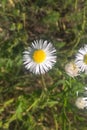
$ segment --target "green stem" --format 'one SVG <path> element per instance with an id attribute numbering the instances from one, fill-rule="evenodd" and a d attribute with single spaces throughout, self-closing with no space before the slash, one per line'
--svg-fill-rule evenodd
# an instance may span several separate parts
<path id="1" fill-rule="evenodd" d="M 47 89 L 44 77 L 42 76 L 44 75 L 41 75 L 43 88 L 43 91 L 47 92 Z"/>
<path id="2" fill-rule="evenodd" d="M 30 105 L 32 106 L 28 106 L 30 107 L 26 110 L 26 113 L 24 113 L 24 115 L 32 109 L 32 108 L 36 108 L 36 105 L 37 107 L 39 103 L 45 98 L 46 94 L 45 93 L 47 92 L 47 88 L 45 82 L 43 75 L 41 75 L 42 82 L 43 88 L 42 92 L 39 98 L 35 99 L 35 101 Z"/>
<path id="3" fill-rule="evenodd" d="M 70 76 L 70 89 L 72 89 L 72 78 Z"/>
<path id="4" fill-rule="evenodd" d="M 75 10 L 77 10 L 77 8 L 78 0 L 76 0 L 75 3 Z"/>

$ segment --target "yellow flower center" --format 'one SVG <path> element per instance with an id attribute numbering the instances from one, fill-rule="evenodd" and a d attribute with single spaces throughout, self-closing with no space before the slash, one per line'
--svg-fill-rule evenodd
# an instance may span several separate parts
<path id="1" fill-rule="evenodd" d="M 34 51 L 33 55 L 33 59 L 36 63 L 40 63 L 44 61 L 46 57 L 46 53 L 42 50 L 41 49 Z"/>
<path id="2" fill-rule="evenodd" d="M 85 54 L 84 57 L 84 63 L 87 64 L 87 54 Z"/>

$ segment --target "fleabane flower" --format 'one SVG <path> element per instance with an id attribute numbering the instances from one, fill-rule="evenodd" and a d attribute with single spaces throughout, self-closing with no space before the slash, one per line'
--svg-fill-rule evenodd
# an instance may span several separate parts
<path id="1" fill-rule="evenodd" d="M 51 42 L 48 42 L 46 39 L 45 41 L 41 39 L 40 40 L 36 40 L 33 42 L 32 43 L 31 47 L 28 47 L 28 49 L 22 53 L 24 54 L 23 57 L 23 64 L 24 64 L 26 69 L 35 74 L 43 74 L 51 69 L 52 69 L 52 68 L 56 62 L 56 57 L 57 59 L 56 54 L 56 50 L 53 46 Z"/>
<path id="2" fill-rule="evenodd" d="M 70 62 L 65 65 L 65 71 L 70 77 L 74 77 L 79 75 L 80 70 L 77 65 L 76 65 L 74 61 Z"/>
<path id="3" fill-rule="evenodd" d="M 76 57 L 75 61 L 76 65 L 80 68 L 81 71 L 87 73 L 87 45 L 83 45 L 85 46 L 79 49 L 77 55 L 76 53 Z"/>
<path id="4" fill-rule="evenodd" d="M 86 108 L 87 110 L 87 97 L 78 97 L 76 100 L 75 105 L 78 107 L 76 108 L 82 109 Z"/>

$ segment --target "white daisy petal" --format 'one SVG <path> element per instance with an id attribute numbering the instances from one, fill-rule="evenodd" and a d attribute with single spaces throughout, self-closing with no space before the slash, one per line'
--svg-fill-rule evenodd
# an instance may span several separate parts
<path id="1" fill-rule="evenodd" d="M 83 59 L 83 55 L 82 54 L 78 54 L 75 56 L 79 59 Z"/>
<path id="2" fill-rule="evenodd" d="M 79 51 L 79 53 L 83 55 L 84 54 L 86 53 L 84 49 L 85 48 L 81 48 Z"/>
<path id="3" fill-rule="evenodd" d="M 44 50 L 47 46 L 48 42 L 46 39 L 43 44 L 43 48 Z"/>
<path id="4" fill-rule="evenodd" d="M 32 66 L 32 62 L 25 65 L 26 70 L 27 69 L 31 68 Z"/>
<path id="5" fill-rule="evenodd" d="M 34 40 L 34 43 L 33 41 L 31 47 L 27 47 L 29 48 L 27 50 L 23 52 L 23 61 L 26 69 L 29 70 L 35 74 L 43 74 L 51 69 L 52 69 L 52 68 L 56 62 L 56 57 L 57 59 L 56 54 L 56 50 L 53 46 L 52 43 L 47 41 L 48 40 L 43 41 L 42 39 L 38 40 Z"/>

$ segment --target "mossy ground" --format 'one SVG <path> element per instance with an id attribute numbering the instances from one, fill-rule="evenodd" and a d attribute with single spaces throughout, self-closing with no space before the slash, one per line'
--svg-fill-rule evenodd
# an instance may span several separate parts
<path id="1" fill-rule="evenodd" d="M 0 3 L 0 129 L 3 130 L 87 130 L 87 111 L 77 109 L 75 105 L 76 95 L 76 91 L 82 90 L 84 86 L 86 86 L 87 81 L 86 80 L 86 75 L 79 76 L 73 79 L 66 74 L 64 68 L 65 64 L 73 59 L 79 47 L 83 46 L 87 41 L 87 0 L 60 0 L 62 1 L 56 0 L 22 0 L 1 0 Z M 41 98 L 41 94 L 43 91 L 43 85 L 42 81 L 41 76 L 35 75 L 25 70 L 22 62 L 23 52 L 26 47 L 30 46 L 32 41 L 36 39 L 41 39 L 39 38 L 45 39 L 52 42 L 55 47 L 57 51 L 57 62 L 53 68 L 53 69 L 48 72 L 44 76 L 45 83 L 47 87 L 47 91 Z"/>

